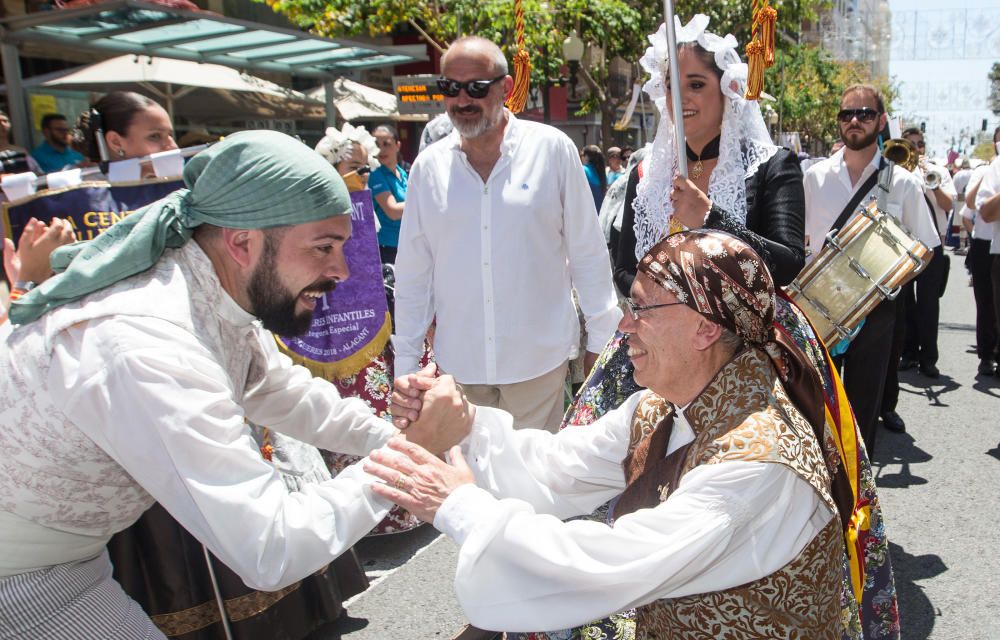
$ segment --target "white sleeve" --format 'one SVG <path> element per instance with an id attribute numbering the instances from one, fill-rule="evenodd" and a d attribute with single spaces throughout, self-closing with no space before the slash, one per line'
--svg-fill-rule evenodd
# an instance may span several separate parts
<path id="1" fill-rule="evenodd" d="M 457 596 L 471 623 L 483 628 L 516 631 L 564 628 L 582 624 L 620 610 L 654 601 L 729 588 L 764 577 L 790 563 L 834 515 L 810 485 L 785 465 L 755 462 L 729 462 L 699 467 L 686 474 L 676 492 L 664 503 L 617 518 L 613 526 L 586 520 L 563 522 L 553 516 L 537 514 L 527 503 L 516 499 L 499 499 L 470 484 L 450 495 L 438 512 L 434 525 L 461 544 L 455 583 Z"/>
<path id="2" fill-rule="evenodd" d="M 362 456 L 381 446 L 398 432 L 389 422 L 377 417 L 363 401 L 357 398 L 341 398 L 335 386 L 327 380 L 313 376 L 305 367 L 294 365 L 288 356 L 279 352 L 273 334 L 261 329 L 254 334 L 266 358 L 267 369 L 261 381 L 246 391 L 241 404 L 246 415 L 251 421 L 317 447 L 341 453 Z"/>
<path id="3" fill-rule="evenodd" d="M 301 579 L 342 554 L 386 515 L 389 505 L 374 496 L 368 485 L 374 480 L 354 465 L 328 482 L 306 485 L 300 492 L 290 493 L 275 468 L 261 457 L 225 372 L 191 335 L 163 321 L 144 319 L 142 326 L 110 320 L 90 322 L 59 334 L 54 342 L 48 383 L 58 408 L 132 476 L 187 529 L 253 588 L 272 592 Z M 296 410 L 297 419 L 321 419 L 306 409 Z M 318 402 L 311 407 L 320 412 L 333 405 Z M 336 444 L 332 432 L 327 444 Z"/>
<path id="4" fill-rule="evenodd" d="M 600 353 L 615 331 L 622 316 L 613 283 L 609 254 L 591 192 L 577 152 L 571 140 L 565 139 L 558 156 L 553 158 L 562 176 L 563 233 L 573 286 L 577 292 L 581 309 L 585 318 L 587 334 L 587 352 Z"/>
<path id="5" fill-rule="evenodd" d="M 628 449 L 631 417 L 643 393 L 639 392 L 630 397 L 622 406 L 588 426 L 566 428 L 555 434 L 539 429 L 514 430 L 510 414 L 498 409 L 478 407 L 472 431 L 463 444 L 464 452 L 480 486 L 497 495 L 514 496 L 530 504 L 534 510 L 565 518 L 587 513 L 619 494 L 625 485 L 622 463 Z"/>
<path id="6" fill-rule="evenodd" d="M 980 180 L 975 202 L 977 209 L 981 209 L 984 203 L 1000 191 L 1000 164 L 995 160 L 984 174 Z"/>
<path id="7" fill-rule="evenodd" d="M 909 174 L 906 179 L 902 179 L 892 186 L 893 190 L 898 189 L 902 190 L 901 207 L 901 220 L 912 233 L 929 248 L 932 249 L 941 245 L 941 241 L 934 214 L 925 198 L 922 187 L 915 176 Z M 897 167 L 895 171 L 904 171 Z"/>
<path id="8" fill-rule="evenodd" d="M 395 377 L 416 372 L 423 352 L 424 339 L 434 316 L 433 278 L 434 270 L 434 261 L 429 241 L 425 234 L 423 222 L 422 192 L 423 166 L 418 160 L 414 165 L 409 176 L 408 198 L 404 204 L 404 213 L 401 224 L 398 250 L 395 265 L 396 282 L 395 289 L 395 330 L 391 340 L 395 351 Z"/>

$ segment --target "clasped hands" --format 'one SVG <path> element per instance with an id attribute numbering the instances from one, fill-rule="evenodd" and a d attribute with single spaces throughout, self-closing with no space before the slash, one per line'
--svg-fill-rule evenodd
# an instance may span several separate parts
<path id="1" fill-rule="evenodd" d="M 383 449 L 373 451 L 363 469 L 385 483 L 371 485 L 375 493 L 403 507 L 425 522 L 432 522 L 440 505 L 459 486 L 474 482 L 474 477 L 457 444 L 470 432 L 475 415 L 475 405 L 470 404 L 453 378 L 447 375 L 435 377 L 436 366 L 432 364 L 418 372 L 396 378 L 390 409 L 394 424 L 402 433 L 388 443 L 389 452 Z M 434 454 L 448 451 L 448 462 Z"/>

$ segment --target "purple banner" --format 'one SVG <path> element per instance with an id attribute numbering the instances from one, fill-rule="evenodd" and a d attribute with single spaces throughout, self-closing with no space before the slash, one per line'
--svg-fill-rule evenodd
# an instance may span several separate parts
<path id="1" fill-rule="evenodd" d="M 6 235 L 17 242 L 26 224 L 32 217 L 47 223 L 54 217 L 65 218 L 71 223 L 78 241 L 91 240 L 119 220 L 146 205 L 156 201 L 184 186 L 181 180 L 160 181 L 152 180 L 145 183 L 132 183 L 124 185 L 113 185 L 106 182 L 87 182 L 71 187 L 49 191 L 43 191 L 18 201 L 4 203 L 4 222 Z"/>
<path id="2" fill-rule="evenodd" d="M 384 349 L 391 331 L 375 228 L 375 217 L 371 193 L 368 189 L 351 193 L 352 207 L 352 236 L 344 248 L 346 261 L 350 272 L 349 278 L 318 301 L 311 326 L 307 334 L 296 338 L 278 337 L 279 346 L 297 362 L 310 368 L 316 375 L 330 379 L 344 378 L 359 371 Z"/>

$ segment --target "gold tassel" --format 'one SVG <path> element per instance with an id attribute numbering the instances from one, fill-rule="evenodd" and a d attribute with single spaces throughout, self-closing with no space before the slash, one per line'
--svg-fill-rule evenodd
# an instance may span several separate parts
<path id="1" fill-rule="evenodd" d="M 775 38 L 777 11 L 768 4 L 768 0 L 754 0 L 753 7 L 753 19 L 751 35 L 751 40 L 746 46 L 745 52 L 747 57 L 748 71 L 747 87 L 744 98 L 748 100 L 758 100 L 763 89 L 764 79 L 764 71 L 773 65 L 775 58 Z"/>
<path id="2" fill-rule="evenodd" d="M 524 46 L 525 39 L 524 34 L 524 15 L 522 0 L 515 0 L 515 28 L 518 45 L 518 50 L 514 56 L 514 85 L 511 93 L 506 102 L 506 106 L 511 112 L 516 114 L 523 111 L 527 101 L 530 84 L 530 78 L 531 68 L 530 57 Z"/>

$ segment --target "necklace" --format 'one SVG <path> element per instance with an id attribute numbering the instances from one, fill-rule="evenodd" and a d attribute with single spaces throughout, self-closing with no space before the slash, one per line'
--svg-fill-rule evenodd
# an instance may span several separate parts
<path id="1" fill-rule="evenodd" d="M 711 140 L 702 150 L 701 154 L 695 154 L 687 144 L 685 146 L 688 160 L 695 163 L 691 168 L 690 174 L 692 178 L 697 179 L 704 173 L 704 165 L 702 161 L 716 159 L 719 155 L 719 150 L 721 134 Z"/>

